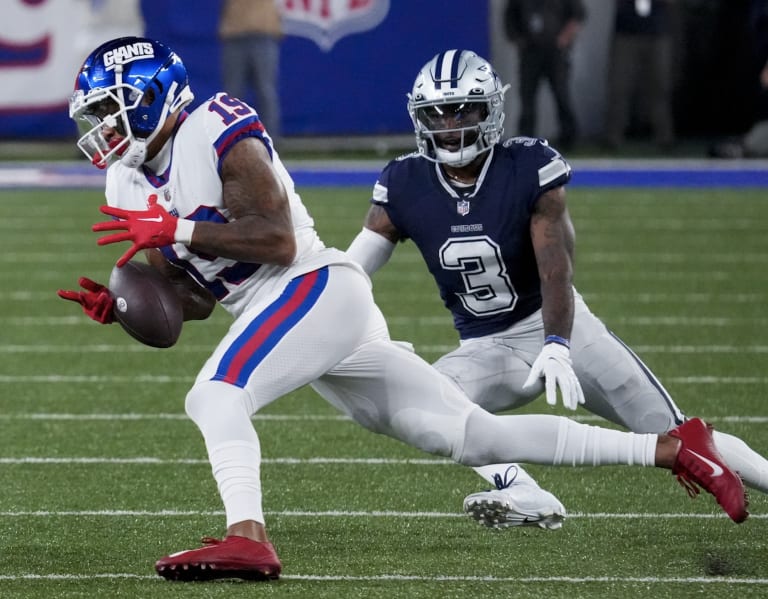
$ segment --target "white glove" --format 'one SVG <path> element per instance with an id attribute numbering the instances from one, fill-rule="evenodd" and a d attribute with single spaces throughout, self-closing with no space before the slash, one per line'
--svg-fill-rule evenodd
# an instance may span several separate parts
<path id="1" fill-rule="evenodd" d="M 557 402 L 556 388 L 560 388 L 563 404 L 567 409 L 576 410 L 578 405 L 585 402 L 583 391 L 572 367 L 569 349 L 560 343 L 552 342 L 544 345 L 541 352 L 532 365 L 530 373 L 523 386 L 524 389 L 533 385 L 543 376 L 545 380 L 546 400 L 549 405 L 555 406 Z"/>

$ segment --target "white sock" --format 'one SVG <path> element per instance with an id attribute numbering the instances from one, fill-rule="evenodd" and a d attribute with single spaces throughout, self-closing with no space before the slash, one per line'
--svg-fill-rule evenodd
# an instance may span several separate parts
<path id="1" fill-rule="evenodd" d="M 465 440 L 458 462 L 473 464 L 497 464 L 509 461 L 550 465 L 592 466 L 603 465 L 629 465 L 654 466 L 658 434 L 639 434 L 608 429 L 582 424 L 563 417 L 547 415 L 524 415 L 494 416 L 478 408 L 470 414 L 467 421 Z"/>
<path id="2" fill-rule="evenodd" d="M 262 507 L 262 494 L 260 480 L 260 463 L 261 455 L 259 442 L 249 443 L 242 441 L 233 441 L 209 448 L 209 458 L 214 476 L 225 508 L 227 526 L 247 520 L 254 520 L 263 524 L 264 518 Z"/>
<path id="3" fill-rule="evenodd" d="M 250 519 L 264 524 L 260 475 L 261 450 L 259 440 L 250 418 L 248 394 L 240 388 L 217 381 L 204 381 L 195 385 L 187 395 L 185 407 L 188 415 L 199 428 L 205 441 L 214 477 L 217 483 L 226 514 L 227 526 Z"/>
<path id="4" fill-rule="evenodd" d="M 768 461 L 752 449 L 743 441 L 735 436 L 717 431 L 713 431 L 713 436 L 716 447 L 729 467 L 738 473 L 746 485 L 764 493 L 768 493 Z"/>
<path id="5" fill-rule="evenodd" d="M 655 466 L 655 456 L 658 434 L 638 434 L 581 424 L 562 417 L 557 438 L 557 448 L 553 463 L 557 465 L 607 465 L 616 464 L 650 466 Z"/>

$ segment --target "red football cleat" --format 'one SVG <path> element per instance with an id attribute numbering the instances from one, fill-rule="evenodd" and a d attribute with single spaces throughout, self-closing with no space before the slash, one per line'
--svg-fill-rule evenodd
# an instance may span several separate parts
<path id="1" fill-rule="evenodd" d="M 204 536 L 202 542 L 207 546 L 200 548 L 176 553 L 165 557 L 156 562 L 155 567 L 158 574 L 168 580 L 181 581 L 205 581 L 226 578 L 235 578 L 258 581 L 278 579 L 281 571 L 281 564 L 272 544 L 268 542 L 260 542 L 238 536 L 229 536 L 221 540 Z"/>
<path id="2" fill-rule="evenodd" d="M 727 466 L 715 446 L 711 432 L 712 427 L 699 418 L 693 418 L 669 432 L 670 436 L 677 438 L 682 442 L 672 470 L 680 484 L 684 486 L 692 498 L 700 492 L 697 485 L 712 494 L 719 504 L 733 521 L 741 523 L 748 517 L 746 492 L 742 481 L 738 475 Z"/>

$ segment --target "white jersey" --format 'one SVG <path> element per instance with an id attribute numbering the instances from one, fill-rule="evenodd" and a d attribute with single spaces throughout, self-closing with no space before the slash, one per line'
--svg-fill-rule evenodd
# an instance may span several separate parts
<path id="1" fill-rule="evenodd" d="M 130 210 L 145 210 L 148 206 L 147 199 L 152 193 L 157 195 L 159 204 L 175 216 L 195 221 L 227 222 L 234 219 L 224 205 L 220 170 L 223 159 L 234 144 L 246 137 L 259 137 L 270 151 L 274 168 L 288 195 L 297 245 L 297 253 L 294 263 L 288 268 L 275 265 L 261 265 L 199 254 L 179 243 L 160 249 L 169 261 L 184 269 L 202 285 L 209 289 L 229 312 L 238 317 L 254 300 L 292 278 L 330 264 L 349 262 L 343 252 L 325 246 L 316 233 L 313 221 L 295 190 L 294 183 L 283 165 L 255 111 L 249 105 L 220 92 L 189 114 L 183 113 L 173 138 L 169 165 L 163 174 L 155 174 L 145 167 L 133 169 L 116 162 L 107 170 L 106 197 L 108 205 Z"/>

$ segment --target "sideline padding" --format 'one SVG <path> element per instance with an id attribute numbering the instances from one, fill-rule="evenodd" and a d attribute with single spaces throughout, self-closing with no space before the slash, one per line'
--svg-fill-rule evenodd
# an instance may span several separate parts
<path id="1" fill-rule="evenodd" d="M 768 187 L 768 161 L 758 160 L 731 161 L 723 160 L 626 160 L 618 161 L 596 160 L 575 160 L 571 162 L 573 169 L 573 177 L 569 186 L 582 187 L 622 187 L 755 188 Z M 99 189 L 104 187 L 105 173 L 85 162 L 62 162 L 40 163 L 8 162 L 0 164 L 0 189 L 28 189 L 49 188 L 72 189 L 76 188 Z M 387 160 L 377 161 L 286 161 L 286 165 L 298 187 L 321 186 L 353 186 L 372 187 Z"/>

